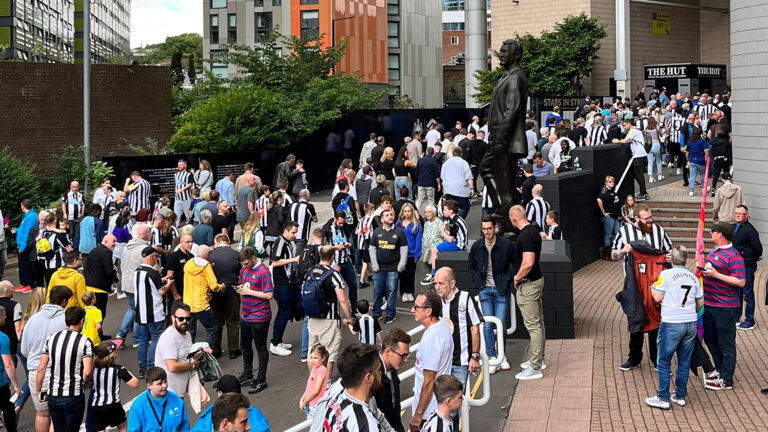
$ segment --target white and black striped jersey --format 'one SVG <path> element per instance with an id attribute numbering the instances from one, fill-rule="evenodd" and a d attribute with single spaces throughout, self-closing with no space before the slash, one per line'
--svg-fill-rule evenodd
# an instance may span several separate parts
<path id="1" fill-rule="evenodd" d="M 343 291 L 346 285 L 340 273 L 329 266 L 318 264 L 311 269 L 310 273 L 319 278 L 328 271 L 332 271 L 332 274 L 324 279 L 322 286 L 325 294 L 325 298 L 328 304 L 328 311 L 322 319 L 328 319 L 337 320 L 341 319 L 340 312 L 340 306 L 338 301 L 338 297 L 335 290 L 339 289 Z"/>
<path id="2" fill-rule="evenodd" d="M 607 139 L 607 132 L 604 126 L 600 124 L 594 124 L 588 135 L 589 145 L 592 146 L 600 145 L 604 144 Z"/>
<path id="3" fill-rule="evenodd" d="M 83 381 L 83 358 L 93 358 L 93 346 L 90 339 L 77 331 L 66 329 L 53 334 L 48 338 L 42 353 L 48 355 L 48 367 L 46 372 L 49 376 L 49 384 L 48 395 L 53 396 L 80 396 L 84 394 Z"/>
<path id="4" fill-rule="evenodd" d="M 317 429 L 326 432 L 377 432 L 381 430 L 381 426 L 378 420 L 372 413 L 368 404 L 353 397 L 345 390 L 337 396 L 329 400 L 327 405 L 324 411 L 315 411 L 315 417 L 321 416 L 322 424 L 322 429 Z"/>
<path id="5" fill-rule="evenodd" d="M 67 209 L 67 219 L 71 221 L 81 219 L 84 215 L 84 204 L 83 197 L 82 193 L 78 192 L 72 192 L 70 189 L 66 194 L 62 196 L 61 202 L 66 205 Z"/>
<path id="6" fill-rule="evenodd" d="M 562 235 L 562 231 L 559 225 L 553 225 L 548 227 L 546 231 L 549 238 L 553 240 L 561 240 L 563 239 Z"/>
<path id="7" fill-rule="evenodd" d="M 120 381 L 129 382 L 133 377 L 126 368 L 120 365 L 113 365 L 111 366 L 94 368 L 93 379 L 93 389 L 94 393 L 91 402 L 91 406 L 104 406 L 121 402 L 120 393 Z"/>
<path id="8" fill-rule="evenodd" d="M 43 237 L 47 239 L 53 252 L 53 256 L 45 260 L 45 269 L 54 270 L 65 266 L 65 260 L 66 248 L 71 245 L 67 234 L 63 232 L 59 232 L 47 230 L 42 233 Z"/>
<path id="9" fill-rule="evenodd" d="M 165 321 L 165 311 L 163 302 L 163 298 L 158 291 L 164 286 L 159 273 L 155 268 L 145 264 L 143 264 L 134 271 L 133 279 L 134 283 L 135 307 L 135 323 L 144 325 L 156 323 Z"/>
<path id="10" fill-rule="evenodd" d="M 290 207 L 295 201 L 293 197 L 286 191 L 281 191 L 283 196 L 283 200 L 282 205 L 284 207 Z"/>
<path id="11" fill-rule="evenodd" d="M 159 212 L 159 211 L 162 207 L 162 201 L 161 199 L 157 199 L 155 203 L 153 208 L 152 217 L 156 216 Z"/>
<path id="12" fill-rule="evenodd" d="M 260 225 L 262 229 L 266 229 L 267 225 L 269 205 L 269 198 L 266 196 L 260 196 L 256 202 L 255 210 L 261 215 L 260 221 Z"/>
<path id="13" fill-rule="evenodd" d="M 186 171 L 177 171 L 174 175 L 175 185 L 175 189 L 180 189 L 189 185 L 193 184 L 193 175 Z M 175 199 L 181 201 L 186 201 L 192 199 L 191 192 L 191 187 L 179 193 L 175 193 Z"/>
<path id="14" fill-rule="evenodd" d="M 371 215 L 367 215 L 359 220 L 358 225 L 356 232 L 357 238 L 357 248 L 360 250 L 367 250 L 370 245 L 370 241 L 373 230 L 373 226 L 374 217 Z"/>
<path id="15" fill-rule="evenodd" d="M 635 127 L 644 132 L 647 128 L 648 122 L 648 117 L 644 116 L 641 116 L 635 120 Z"/>
<path id="16" fill-rule="evenodd" d="M 487 188 L 488 187 L 484 185 L 482 192 L 482 201 L 481 208 L 485 209 L 489 209 L 493 208 L 493 203 L 491 198 L 488 193 Z"/>
<path id="17" fill-rule="evenodd" d="M 312 219 L 318 216 L 313 205 L 302 199 L 298 200 L 300 201 L 294 203 L 290 206 L 289 215 L 290 219 L 298 224 L 298 230 L 296 238 L 298 240 L 307 240 L 310 238 Z"/>
<path id="18" fill-rule="evenodd" d="M 546 215 L 550 210 L 550 206 L 548 202 L 543 199 L 543 197 L 534 197 L 526 206 L 526 217 L 529 222 L 537 224 L 540 232 L 545 230 L 546 226 L 545 219 Z"/>
<path id="19" fill-rule="evenodd" d="M 449 418 L 444 418 L 437 409 L 428 417 L 428 418 L 422 427 L 420 432 L 454 432 L 452 420 Z"/>
<path id="20" fill-rule="evenodd" d="M 328 241 L 331 246 L 342 244 L 351 243 L 350 238 L 348 240 L 344 227 L 336 227 L 332 222 L 330 229 Z M 348 263 L 352 258 L 351 254 L 352 250 L 351 248 L 347 248 L 334 251 L 334 259 L 333 264 L 339 265 Z"/>
<path id="21" fill-rule="evenodd" d="M 150 229 L 151 237 L 150 242 L 150 246 L 154 247 L 157 246 L 162 246 L 163 235 L 160 229 L 156 227 L 152 226 Z"/>
<path id="22" fill-rule="evenodd" d="M 626 224 L 621 227 L 612 247 L 613 250 L 621 250 L 625 245 L 634 241 L 645 240 L 652 248 L 661 250 L 665 252 L 669 251 L 672 246 L 671 242 L 664 229 L 659 225 L 653 223 L 651 233 L 645 233 L 635 224 Z"/>
<path id="23" fill-rule="evenodd" d="M 700 116 L 702 123 L 706 123 L 705 120 L 709 118 L 709 116 L 718 110 L 718 107 L 712 104 L 708 104 L 704 105 L 700 104 L 695 107 L 695 112 Z"/>
<path id="24" fill-rule="evenodd" d="M 150 198 L 151 190 L 149 182 L 144 179 L 140 179 L 140 180 L 129 185 L 128 202 L 132 213 L 138 213 L 138 211 L 144 208 L 149 209 L 150 207 Z"/>
<path id="25" fill-rule="evenodd" d="M 452 299 L 447 302 L 443 300 L 442 317 L 450 319 L 453 330 L 453 365 L 468 365 L 472 352 L 472 338 L 471 327 L 479 324 L 483 322 L 483 317 L 479 307 L 474 298 L 470 295 L 468 291 L 463 291 L 455 288 Z"/>
<path id="26" fill-rule="evenodd" d="M 292 243 L 288 241 L 281 235 L 277 237 L 272 246 L 270 257 L 270 261 L 273 263 L 281 260 L 293 258 L 293 250 Z M 290 263 L 282 266 L 272 267 L 273 282 L 276 287 L 284 286 L 290 284 L 292 274 L 294 267 L 294 263 Z"/>
<path id="27" fill-rule="evenodd" d="M 368 315 L 363 315 L 355 320 L 353 327 L 353 329 L 358 336 L 360 343 L 375 345 L 377 345 L 377 336 L 382 330 L 379 321 Z"/>
<path id="28" fill-rule="evenodd" d="M 686 119 L 681 115 L 675 113 L 672 117 L 667 119 L 667 123 L 666 126 L 669 130 L 669 134 L 670 142 L 676 143 L 680 143 L 680 136 L 681 130 L 686 121 Z"/>
<path id="29" fill-rule="evenodd" d="M 458 248 L 462 250 L 466 248 L 468 241 L 468 229 L 465 221 L 457 214 L 448 222 L 448 229 L 449 235 L 453 237 L 453 242 Z"/>

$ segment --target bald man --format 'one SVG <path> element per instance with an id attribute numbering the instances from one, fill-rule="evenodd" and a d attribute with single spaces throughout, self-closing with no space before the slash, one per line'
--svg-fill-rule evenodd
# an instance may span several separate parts
<path id="1" fill-rule="evenodd" d="M 111 292 L 113 283 L 118 282 L 117 270 L 113 263 L 113 251 L 117 243 L 116 237 L 112 235 L 105 235 L 100 244 L 90 252 L 89 257 L 85 265 L 83 274 L 85 278 L 87 290 L 95 292 L 97 301 L 96 306 L 101 310 L 103 319 L 106 319 L 106 312 L 109 293 Z"/>
<path id="2" fill-rule="evenodd" d="M 211 292 L 219 292 L 225 289 L 225 284 L 219 284 L 211 264 L 208 260 L 211 248 L 206 245 L 199 245 L 197 251 L 198 256 L 186 262 L 184 269 L 184 287 L 183 302 L 189 306 L 192 317 L 189 327 L 189 331 L 193 342 L 195 342 L 197 322 L 198 319 L 206 329 L 206 340 L 210 346 L 214 347 L 217 327 L 209 300 Z"/>

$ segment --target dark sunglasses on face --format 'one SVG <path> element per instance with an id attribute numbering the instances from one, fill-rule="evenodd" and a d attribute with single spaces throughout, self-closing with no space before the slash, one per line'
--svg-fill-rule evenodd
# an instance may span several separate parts
<path id="1" fill-rule="evenodd" d="M 175 316 L 174 314 L 174 319 L 175 317 L 178 321 L 183 322 L 190 321 L 192 317 L 191 316 L 183 317 Z"/>

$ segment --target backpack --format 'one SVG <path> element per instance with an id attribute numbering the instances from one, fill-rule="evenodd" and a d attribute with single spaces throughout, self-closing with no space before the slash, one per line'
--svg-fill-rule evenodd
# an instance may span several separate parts
<path id="1" fill-rule="evenodd" d="M 349 203 L 350 196 L 347 196 L 344 201 L 339 204 L 335 210 L 336 211 L 344 211 L 346 215 L 345 224 L 348 225 L 353 225 L 354 222 L 352 212 Z"/>
<path id="2" fill-rule="evenodd" d="M 319 255 L 319 245 L 308 245 L 302 250 L 300 259 L 296 267 L 296 275 L 303 280 L 307 280 L 309 271 L 320 262 Z"/>
<path id="3" fill-rule="evenodd" d="M 36 248 L 38 257 L 48 259 L 52 258 L 54 254 L 53 246 L 49 238 L 44 235 L 36 243 Z"/>
<path id="4" fill-rule="evenodd" d="M 644 142 L 644 146 L 646 153 L 650 153 L 652 150 L 653 143 L 652 138 L 648 130 L 643 130 Z"/>
<path id="5" fill-rule="evenodd" d="M 324 280 L 335 271 L 331 269 L 325 272 L 319 277 L 312 272 L 310 272 L 307 279 L 302 286 L 301 293 L 302 304 L 305 314 L 310 317 L 322 317 L 328 312 L 329 308 L 326 299 L 325 293 L 322 286 Z"/>

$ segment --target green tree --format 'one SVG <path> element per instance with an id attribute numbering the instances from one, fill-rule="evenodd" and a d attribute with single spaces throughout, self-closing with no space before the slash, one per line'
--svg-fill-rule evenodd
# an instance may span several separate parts
<path id="1" fill-rule="evenodd" d="M 194 85 L 196 81 L 196 69 L 195 58 L 194 56 L 190 56 L 188 62 L 188 69 L 187 74 L 189 78 L 190 82 L 190 83 Z"/>
<path id="2" fill-rule="evenodd" d="M 184 57 L 188 58 L 193 56 L 197 59 L 203 59 L 202 46 L 202 35 L 195 33 L 187 33 L 179 35 L 167 37 L 165 42 L 146 46 L 136 51 L 147 54 L 141 61 L 142 64 L 148 64 L 169 63 L 176 52 L 182 52 Z"/>
<path id="3" fill-rule="evenodd" d="M 516 33 L 515 38 L 521 43 L 524 53 L 520 64 L 528 79 L 529 95 L 547 95 L 570 96 L 582 93 L 582 79 L 590 74 L 598 57 L 597 53 L 600 48 L 600 40 L 606 36 L 605 25 L 601 24 L 597 18 L 591 18 L 583 13 L 577 16 L 568 15 L 562 22 L 557 23 L 551 32 L 543 32 L 538 38 L 528 34 L 521 36 Z M 490 103 L 492 90 L 505 70 L 500 66 L 493 70 L 475 72 L 480 82 L 473 97 L 478 103 Z"/>
<path id="4" fill-rule="evenodd" d="M 175 86 L 179 86 L 183 84 L 184 80 L 184 76 L 182 62 L 182 57 L 183 53 L 180 51 L 178 51 L 173 54 L 171 62 L 171 68 L 172 80 Z"/>
<path id="5" fill-rule="evenodd" d="M 18 227 L 23 215 L 20 210 L 19 203 L 24 199 L 31 199 L 36 209 L 42 208 L 40 176 L 36 171 L 36 164 L 16 156 L 5 146 L 0 151 L 0 166 L 4 167 L 0 171 L 0 190 L 4 192 L 2 196 L 3 206 L 3 216 L 10 220 L 11 226 Z M 9 244 L 9 249 L 15 249 L 15 237 L 6 232 L 6 238 Z"/>

